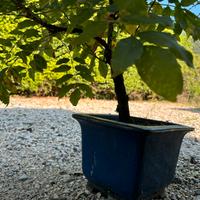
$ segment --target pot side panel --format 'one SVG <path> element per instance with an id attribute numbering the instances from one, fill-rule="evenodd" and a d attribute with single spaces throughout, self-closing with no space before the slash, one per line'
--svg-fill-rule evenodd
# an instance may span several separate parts
<path id="1" fill-rule="evenodd" d="M 97 124 L 84 122 L 81 126 L 82 128 L 82 144 L 83 168 L 83 172 L 87 179 L 94 184 L 100 186 L 104 189 L 109 190 L 109 189 L 120 196 L 126 197 L 128 200 L 131 196 L 131 200 L 132 199 L 137 196 L 139 179 L 140 179 L 141 164 L 143 151 L 143 146 L 144 136 L 138 133 L 132 134 L 125 131 L 123 134 L 122 130 L 116 129 L 114 127 L 110 127 L 102 126 Z"/>

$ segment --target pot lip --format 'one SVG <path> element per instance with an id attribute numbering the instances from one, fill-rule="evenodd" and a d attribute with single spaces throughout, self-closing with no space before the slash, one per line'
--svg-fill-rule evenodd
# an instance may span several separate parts
<path id="1" fill-rule="evenodd" d="M 194 128 L 192 127 L 187 126 L 179 124 L 167 122 L 166 123 L 166 125 L 151 125 L 153 126 L 147 125 L 142 125 L 127 123 L 116 121 L 111 119 L 107 119 L 104 117 L 102 116 L 116 116 L 118 115 L 108 114 L 102 114 L 84 113 L 73 113 L 72 115 L 74 119 L 86 120 L 92 122 L 100 122 L 105 125 L 108 126 L 114 126 L 119 128 L 131 130 L 132 129 L 136 129 L 139 131 L 144 131 L 147 133 L 152 133 L 176 132 L 181 132 L 179 131 L 185 132 L 189 132 L 194 130 Z M 147 118 L 143 118 L 135 117 L 141 119 L 145 119 Z M 149 119 L 149 120 L 158 121 L 158 120 Z M 167 123 L 168 123 L 170 124 L 167 125 Z"/>

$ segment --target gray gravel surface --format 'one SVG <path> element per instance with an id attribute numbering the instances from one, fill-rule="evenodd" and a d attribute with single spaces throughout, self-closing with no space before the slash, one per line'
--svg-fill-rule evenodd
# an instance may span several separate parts
<path id="1" fill-rule="evenodd" d="M 16 97 L 11 100 L 10 106 L 6 107 L 0 103 L 0 196 L 0 200 L 84 200 L 103 200 L 114 199 L 111 197 L 105 197 L 98 193 L 92 193 L 86 185 L 87 182 L 83 176 L 81 168 L 81 136 L 80 127 L 76 121 L 72 119 L 71 114 L 78 111 L 85 112 L 112 113 L 117 102 L 109 101 L 91 101 L 87 100 L 81 101 L 79 106 L 75 108 L 70 105 L 67 99 L 59 101 L 55 98 L 22 98 Z M 174 122 L 183 123 L 197 128 L 185 137 L 180 154 L 177 169 L 176 177 L 171 185 L 167 188 L 165 197 L 162 199 L 169 200 L 200 200 L 200 113 L 200 109 L 186 105 L 163 103 L 158 103 L 130 102 L 131 112 L 136 116 L 148 117 L 156 119 L 170 120 Z"/>

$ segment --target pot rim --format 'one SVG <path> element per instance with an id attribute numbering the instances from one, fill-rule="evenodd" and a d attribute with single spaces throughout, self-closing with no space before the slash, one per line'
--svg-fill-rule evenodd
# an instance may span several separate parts
<path id="1" fill-rule="evenodd" d="M 121 122 L 114 120 L 105 118 L 105 116 L 116 116 L 118 115 L 108 114 L 101 114 L 83 113 L 74 113 L 72 114 L 73 118 L 74 118 L 78 120 L 86 120 L 92 122 L 100 122 L 105 125 L 108 126 L 114 126 L 119 128 L 131 130 L 132 129 L 136 129 L 139 131 L 144 131 L 147 133 L 156 133 L 175 132 L 181 132 L 179 131 L 185 132 L 189 132 L 194 130 L 194 128 L 192 127 L 187 126 L 179 124 L 161 121 L 150 119 L 136 117 L 132 117 L 134 118 L 147 120 L 151 120 L 157 122 L 163 122 L 167 124 L 165 125 L 151 125 L 153 126 L 147 125 L 141 125 L 129 123 Z"/>

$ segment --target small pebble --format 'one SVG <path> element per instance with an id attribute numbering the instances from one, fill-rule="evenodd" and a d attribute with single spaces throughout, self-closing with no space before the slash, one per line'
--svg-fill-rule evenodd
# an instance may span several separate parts
<path id="1" fill-rule="evenodd" d="M 25 175 L 20 176 L 18 180 L 22 182 L 23 182 L 29 179 L 29 177 L 28 176 L 24 174 Z"/>
<path id="2" fill-rule="evenodd" d="M 197 161 L 195 157 L 191 156 L 190 161 L 191 164 L 197 164 Z"/>

